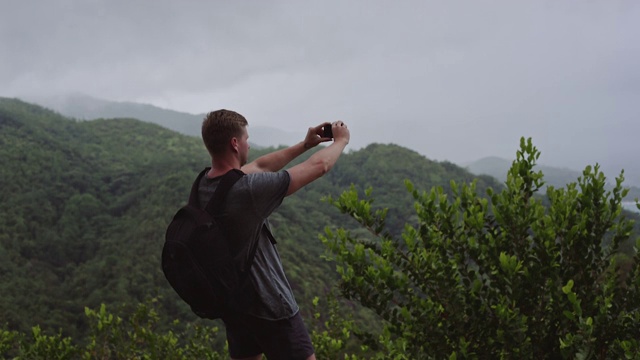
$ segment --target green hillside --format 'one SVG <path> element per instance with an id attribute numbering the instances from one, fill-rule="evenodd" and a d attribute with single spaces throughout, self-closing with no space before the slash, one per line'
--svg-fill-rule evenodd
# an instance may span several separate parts
<path id="1" fill-rule="evenodd" d="M 0 251 L 2 271 L 0 317 L 12 327 L 23 330 L 35 324 L 45 327 L 60 328 L 71 335 L 83 329 L 82 319 L 84 305 L 94 307 L 104 303 L 117 305 L 142 300 L 149 296 L 168 295 L 158 271 L 158 253 L 163 230 L 171 214 L 169 210 L 184 202 L 185 180 L 204 162 L 197 139 L 183 136 L 131 119 L 104 120 L 89 122 L 75 122 L 38 107 L 17 101 L 3 99 L 0 103 L 0 139 L 3 163 L 0 179 L 3 202 L 0 209 Z"/>
<path id="2" fill-rule="evenodd" d="M 76 121 L 38 106 L 11 99 L 0 99 L 0 149 L 3 166 L 0 172 L 0 189 L 3 199 L 0 209 L 0 318 L 7 328 L 26 332 L 35 324 L 50 330 L 62 329 L 63 333 L 80 338 L 87 330 L 83 307 L 97 308 L 102 302 L 113 308 L 129 309 L 151 297 L 160 297 L 160 317 L 166 327 L 175 318 L 188 322 L 197 320 L 169 287 L 160 271 L 159 258 L 166 226 L 176 209 L 185 202 L 193 178 L 198 171 L 208 164 L 208 156 L 199 138 L 182 135 L 159 126 L 132 119 Z M 451 179 L 468 182 L 474 176 L 451 163 L 437 163 L 400 146 L 375 144 L 364 149 L 346 154 L 328 175 L 286 200 L 272 219 L 284 264 L 305 317 L 309 318 L 313 296 L 323 296 L 337 280 L 333 265 L 320 258 L 325 250 L 317 238 L 326 226 L 356 227 L 354 222 L 321 199 L 326 196 L 337 196 L 353 184 L 360 190 L 373 185 L 377 205 L 391 208 L 388 223 L 393 231 L 398 231 L 414 212 L 410 196 L 402 185 L 404 179 L 410 179 L 418 188 L 427 189 L 434 185 L 447 185 Z M 482 176 L 477 187 L 499 186 L 492 178 Z"/>

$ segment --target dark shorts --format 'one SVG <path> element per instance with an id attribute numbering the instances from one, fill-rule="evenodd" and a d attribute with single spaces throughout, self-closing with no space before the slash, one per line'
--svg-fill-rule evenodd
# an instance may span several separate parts
<path id="1" fill-rule="evenodd" d="M 314 354 L 314 349 L 308 332 L 299 313 L 288 319 L 272 321 L 241 314 L 228 315 L 222 318 L 225 324 L 230 356 L 234 358 L 242 358 L 254 356 L 263 353 L 270 360 L 303 360 Z"/>

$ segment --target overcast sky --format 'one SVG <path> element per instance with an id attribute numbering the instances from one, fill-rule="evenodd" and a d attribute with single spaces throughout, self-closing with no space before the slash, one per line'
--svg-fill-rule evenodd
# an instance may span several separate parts
<path id="1" fill-rule="evenodd" d="M 462 163 L 493 155 L 514 159 L 520 136 L 531 137 L 542 152 L 541 163 L 578 169 L 595 162 L 630 167 L 640 152 L 640 6 L 639 0 L 523 1 L 286 1 L 0 0 L 0 96 L 19 97 L 81 93 L 109 100 L 142 102 L 194 114 L 220 108 L 234 109 L 244 114 L 252 125 L 267 125 L 304 133 L 307 127 L 324 121 L 342 119 L 351 127 L 353 150 L 372 142 L 394 143 L 411 148 L 432 159 Z"/>

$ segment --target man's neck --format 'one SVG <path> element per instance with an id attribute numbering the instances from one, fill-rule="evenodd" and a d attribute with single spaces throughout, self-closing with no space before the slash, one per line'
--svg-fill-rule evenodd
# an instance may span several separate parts
<path id="1" fill-rule="evenodd" d="M 220 161 L 212 161 L 212 166 L 207 175 L 208 178 L 212 178 L 224 175 L 230 170 L 235 168 L 236 169 L 240 169 L 241 167 L 238 161 L 226 161 L 222 160 Z"/>

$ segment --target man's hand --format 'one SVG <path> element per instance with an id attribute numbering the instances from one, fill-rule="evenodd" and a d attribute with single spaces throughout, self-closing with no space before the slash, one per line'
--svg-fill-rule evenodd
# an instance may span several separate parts
<path id="1" fill-rule="evenodd" d="M 334 138 L 334 141 L 345 141 L 345 144 L 348 144 L 350 139 L 350 133 L 345 123 L 341 121 L 336 121 L 332 123 L 332 130 Z"/>
<path id="2" fill-rule="evenodd" d="M 323 137 L 323 127 L 331 125 L 333 124 L 326 122 L 314 127 L 309 127 L 306 137 L 304 141 L 304 148 L 309 149 L 314 147 L 323 142 L 331 141 L 331 138 Z"/>
<path id="3" fill-rule="evenodd" d="M 348 144 L 350 139 L 350 133 L 346 125 L 341 121 L 336 121 L 331 124 L 334 140 L 332 144 L 316 152 L 306 160 L 294 166 L 287 170 L 290 177 L 289 187 L 287 191 L 287 195 L 291 195 L 301 188 L 327 173 L 333 167 L 345 148 Z M 308 134 L 307 139 L 314 146 L 322 142 L 332 140 L 321 135 L 322 127 L 330 123 L 324 123 L 314 128 L 310 128 Z"/>

